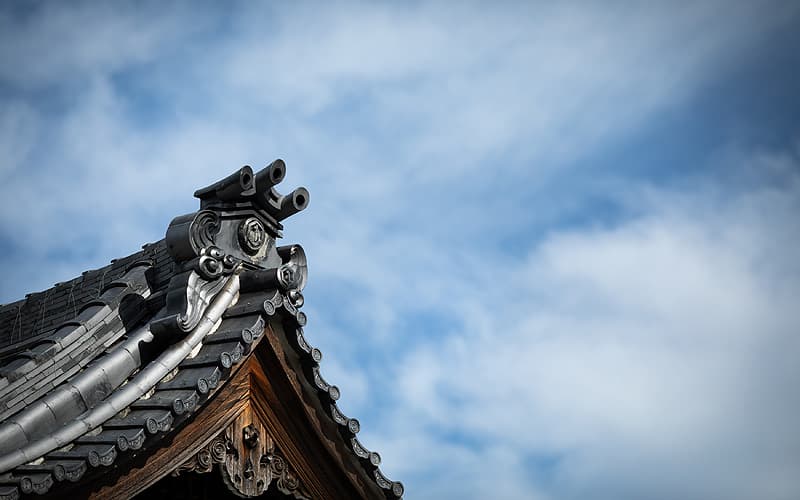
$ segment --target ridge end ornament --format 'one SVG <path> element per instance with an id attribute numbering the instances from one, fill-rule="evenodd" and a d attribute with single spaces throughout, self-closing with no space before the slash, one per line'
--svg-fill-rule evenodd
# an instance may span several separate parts
<path id="1" fill-rule="evenodd" d="M 308 190 L 299 187 L 286 195 L 280 195 L 274 188 L 285 177 L 285 162 L 276 160 L 256 174 L 250 166 L 244 166 L 225 178 L 195 192 L 195 196 L 200 199 L 200 210 L 174 218 L 167 229 L 166 237 L 167 249 L 178 269 L 168 285 L 165 313 L 162 318 L 151 323 L 153 333 L 174 341 L 184 336 L 196 326 L 206 309 L 231 276 L 240 270 L 251 271 L 268 270 L 257 284 L 264 286 L 275 285 L 285 291 L 295 290 L 292 295 L 294 301 L 301 304 L 303 298 L 298 295 L 305 283 L 306 269 L 305 256 L 299 244 L 276 248 L 275 239 L 281 236 L 282 220 L 306 208 L 309 200 Z"/>

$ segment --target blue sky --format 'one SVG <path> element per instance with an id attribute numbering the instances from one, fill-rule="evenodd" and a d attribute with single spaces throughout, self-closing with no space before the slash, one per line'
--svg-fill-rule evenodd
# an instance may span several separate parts
<path id="1" fill-rule="evenodd" d="M 408 498 L 793 500 L 800 497 L 799 393 L 800 191 L 800 11 L 796 2 L 709 2 L 479 3 L 466 2 L 322 3 L 96 3 L 30 2 L 0 6 L 0 246 L 4 267 L 0 300 L 7 303 L 135 251 L 141 244 L 162 238 L 171 217 L 197 209 L 192 192 L 245 164 L 261 167 L 279 156 L 289 165 L 285 184 L 310 188 L 310 208 L 287 222 L 285 241 L 302 243 L 310 259 L 310 277 L 306 295 L 309 340 L 323 350 L 325 377 L 342 388 L 342 410 L 361 419 L 364 443 L 382 454 L 385 473 L 405 483 Z"/>

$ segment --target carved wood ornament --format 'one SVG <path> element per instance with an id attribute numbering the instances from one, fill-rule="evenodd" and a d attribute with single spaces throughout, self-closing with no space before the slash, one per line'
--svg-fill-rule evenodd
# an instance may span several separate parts
<path id="1" fill-rule="evenodd" d="M 274 440 L 258 417 L 247 407 L 234 421 L 194 455 L 172 472 L 173 477 L 185 472 L 209 473 L 217 466 L 225 483 L 232 492 L 241 497 L 255 497 L 263 494 L 273 482 L 278 490 L 297 499 L 311 499 L 309 494 L 283 456 L 277 448 Z"/>

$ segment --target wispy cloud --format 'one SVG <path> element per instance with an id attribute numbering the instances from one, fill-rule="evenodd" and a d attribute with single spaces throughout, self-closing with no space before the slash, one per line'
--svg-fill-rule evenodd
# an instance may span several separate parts
<path id="1" fill-rule="evenodd" d="M 504 266 L 504 279 L 475 280 L 470 289 L 473 300 L 460 311 L 465 317 L 483 316 L 484 321 L 469 321 L 460 333 L 418 341 L 396 370 L 404 408 L 387 426 L 389 435 L 405 436 L 426 428 L 444 444 L 452 441 L 445 429 L 468 438 L 460 447 L 463 456 L 503 446 L 518 466 L 542 456 L 549 457 L 543 469 L 531 465 L 531 473 L 550 476 L 544 483 L 556 498 L 759 498 L 791 498 L 800 486 L 786 468 L 800 459 L 800 444 L 792 415 L 800 401 L 790 388 L 800 375 L 795 359 L 799 347 L 795 332 L 798 316 L 793 306 L 800 294 L 800 277 L 792 250 L 800 241 L 800 226 L 789 222 L 800 207 L 800 179 L 795 172 L 787 180 L 787 187 L 759 189 L 726 201 L 709 204 L 703 188 L 691 193 L 657 193 L 646 215 L 609 229 L 556 232 L 532 250 L 522 264 Z M 450 463 L 435 456 L 414 459 L 419 450 L 399 441 L 391 452 L 402 456 L 400 472 L 411 475 L 433 468 L 441 471 L 445 489 Z M 463 479 L 476 488 L 484 477 Z M 767 218 L 784 223 L 764 226 Z"/>
<path id="2" fill-rule="evenodd" d="M 280 156 L 290 165 L 286 184 L 309 186 L 312 206 L 287 224 L 286 239 L 303 243 L 311 260 L 308 336 L 326 352 L 324 368 L 343 390 L 343 409 L 362 420 L 366 444 L 382 452 L 386 471 L 406 482 L 410 498 L 793 498 L 800 489 L 792 473 L 800 461 L 800 443 L 789 418 L 800 406 L 790 389 L 800 378 L 793 359 L 799 270 L 791 253 L 800 240 L 797 144 L 782 144 L 758 151 L 732 137 L 713 136 L 702 96 L 711 86 L 746 85 L 731 78 L 743 64 L 758 58 L 797 21 L 798 8 L 789 2 L 597 6 L 438 4 L 308 3 L 286 6 L 241 3 L 228 10 L 152 3 L 107 5 L 86 3 L 6 8 L 0 16 L 0 243 L 6 262 L 0 297 L 8 302 L 161 238 L 170 218 L 197 208 L 189 194 L 246 162 L 258 166 Z M 668 124 L 678 116 L 697 125 L 700 147 L 666 172 L 654 166 L 668 152 L 662 139 L 629 146 L 653 129 L 674 136 L 688 133 Z"/>

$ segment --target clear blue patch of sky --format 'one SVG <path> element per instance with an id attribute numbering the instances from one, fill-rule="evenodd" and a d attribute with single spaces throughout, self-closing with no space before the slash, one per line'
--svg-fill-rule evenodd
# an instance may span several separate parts
<path id="1" fill-rule="evenodd" d="M 391 359 L 402 351 L 397 348 L 406 345 L 411 345 L 431 339 L 444 337 L 458 330 L 461 324 L 460 320 L 447 311 L 434 310 L 422 303 L 409 310 L 394 308 L 397 313 L 391 326 L 393 332 L 403 332 L 400 338 L 382 339 L 370 331 L 378 326 L 371 323 L 372 319 L 369 314 L 358 314 L 362 308 L 359 302 L 365 300 L 371 295 L 370 291 L 341 279 L 327 279 L 321 276 L 315 276 L 308 286 L 305 293 L 308 300 L 313 299 L 314 307 L 318 314 L 324 315 L 326 323 L 338 330 L 361 340 L 347 344 L 347 354 L 354 359 L 369 359 L 371 363 L 380 364 Z M 393 347 L 376 355 L 374 342 Z M 415 290 L 410 285 L 408 292 L 410 296 L 415 295 Z M 328 337 L 320 339 L 326 343 L 332 339 Z M 313 317 L 309 316 L 309 325 L 313 324 Z M 324 336 L 325 332 L 314 334 Z"/>
<path id="2" fill-rule="evenodd" d="M 517 230 L 507 233 L 500 241 L 500 246 L 511 255 L 523 255 L 551 231 L 593 227 L 610 227 L 637 215 L 620 197 L 618 192 L 607 190 L 618 179 L 632 185 L 639 183 L 673 189 L 689 189 L 693 180 L 735 174 L 722 170 L 715 160 L 721 151 L 733 145 L 742 150 L 793 150 L 800 134 L 800 100 L 797 95 L 800 83 L 800 60 L 800 30 L 788 31 L 777 32 L 765 43 L 746 54 L 747 58 L 717 75 L 696 93 L 678 106 L 664 110 L 622 141 L 608 141 L 605 148 L 573 165 L 569 174 L 550 177 L 547 188 L 523 193 L 518 201 L 520 206 L 536 207 L 543 192 L 572 198 L 572 202 L 547 216 L 527 219 L 519 216 Z"/>
<path id="3" fill-rule="evenodd" d="M 780 149 L 789 147 L 798 140 L 797 134 L 800 130 L 800 99 L 796 96 L 800 85 L 800 71 L 790 70 L 800 67 L 800 52 L 792 48 L 800 46 L 800 31 L 793 34 L 781 33 L 777 38 L 753 51 L 735 65 L 713 78 L 691 98 L 675 109 L 665 111 L 626 143 L 610 149 L 602 160 L 613 166 L 619 174 L 668 184 L 674 180 L 710 167 L 709 160 L 720 149 L 734 143 L 745 149 Z"/>
<path id="4" fill-rule="evenodd" d="M 16 260 L 20 250 L 16 244 L 1 231 L 0 232 L 0 255 L 4 255 L 4 263 L 6 258 L 11 262 Z M 10 283 L 5 279 L 0 282 L 0 304 L 6 304 L 22 298 L 13 296 L 18 287 L 16 283 Z"/>
<path id="5" fill-rule="evenodd" d="M 441 338 L 446 338 L 453 333 L 459 333 L 464 329 L 462 320 L 449 311 L 443 311 L 432 309 L 424 304 L 420 304 L 411 314 L 403 314 L 398 317 L 393 330 L 403 333 L 404 341 L 416 345 L 425 343 L 430 340 Z M 445 358 L 449 353 L 441 353 Z"/>
<path id="6" fill-rule="evenodd" d="M 48 248 L 43 257 L 37 256 L 36 259 L 43 269 L 51 268 L 51 263 L 56 263 L 62 266 L 60 275 L 55 274 L 54 270 L 49 273 L 29 277 L 27 281 L 10 280 L 6 279 L 0 282 L 0 304 L 10 303 L 24 298 L 25 294 L 39 292 L 51 287 L 58 281 L 63 281 L 80 276 L 82 272 L 88 270 L 85 263 L 94 260 L 95 254 L 91 245 L 63 245 L 58 247 Z M 0 231 L 0 254 L 4 256 L 4 262 L 21 262 L 30 259 L 28 250 L 19 246 L 5 234 Z M 100 267 L 107 263 L 101 263 L 94 267 Z M 72 271 L 64 271 L 70 268 L 71 263 Z M 32 288 L 31 283 L 36 284 Z"/>
<path id="7" fill-rule="evenodd" d="M 152 64 L 141 68 L 131 68 L 114 73 L 110 78 L 110 82 L 118 96 L 127 122 L 134 127 L 149 131 L 154 131 L 167 129 L 173 125 L 175 117 L 175 104 L 173 99 L 164 93 L 158 86 L 154 86 L 148 73 L 152 68 Z"/>
<path id="8" fill-rule="evenodd" d="M 37 15 L 40 15 L 43 8 L 42 6 L 48 3 L 48 2 L 41 0 L 8 0 L 1 3 L 0 6 L 0 12 L 7 14 L 11 18 L 15 19 L 19 23 L 24 23 L 29 22 L 34 19 Z"/>
<path id="9" fill-rule="evenodd" d="M 492 444 L 490 439 L 484 433 L 470 432 L 471 431 L 456 428 L 451 425 L 446 426 L 436 426 L 430 430 L 442 441 L 451 445 L 466 448 L 475 451 L 479 451 Z"/>
<path id="10" fill-rule="evenodd" d="M 553 452 L 552 453 L 543 451 L 525 455 L 523 458 L 523 468 L 531 474 L 531 480 L 540 487 L 547 489 L 554 487 L 557 483 L 559 468 L 563 463 L 567 455 L 565 451 Z M 541 431 L 535 428 L 531 428 L 529 432 L 534 433 Z"/>
<path id="11" fill-rule="evenodd" d="M 15 103 L 23 102 L 42 115 L 45 120 L 49 118 L 59 120 L 74 107 L 76 98 L 82 94 L 88 84 L 85 79 L 73 80 L 61 81 L 56 84 L 33 85 L 25 87 L 21 87 L 12 83 L 0 80 L 0 104 Z"/>

